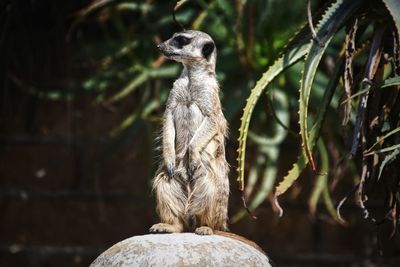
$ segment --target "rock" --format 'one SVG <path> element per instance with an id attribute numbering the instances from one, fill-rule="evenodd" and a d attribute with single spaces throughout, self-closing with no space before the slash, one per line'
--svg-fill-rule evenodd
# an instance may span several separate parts
<path id="1" fill-rule="evenodd" d="M 95 267 L 118 266 L 122 267 L 135 266 L 224 266 L 271 266 L 267 256 L 255 248 L 243 242 L 230 238 L 217 235 L 202 236 L 191 233 L 180 233 L 178 234 L 153 234 L 131 237 L 116 244 L 101 254 L 89 267 Z"/>

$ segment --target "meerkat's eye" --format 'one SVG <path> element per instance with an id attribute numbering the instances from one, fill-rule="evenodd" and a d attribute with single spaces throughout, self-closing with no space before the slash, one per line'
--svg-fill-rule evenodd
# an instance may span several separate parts
<path id="1" fill-rule="evenodd" d="M 181 48 L 186 45 L 190 43 L 191 39 L 187 37 L 180 35 L 178 36 L 177 36 L 171 41 L 173 41 L 173 45 L 179 48 Z"/>

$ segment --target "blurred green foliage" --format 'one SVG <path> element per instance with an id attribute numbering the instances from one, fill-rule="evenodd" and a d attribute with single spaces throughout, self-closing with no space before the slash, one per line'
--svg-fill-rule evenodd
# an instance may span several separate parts
<path id="1" fill-rule="evenodd" d="M 362 81 L 365 70 L 374 64 L 380 67 L 376 78 L 372 78 L 376 84 L 394 76 L 388 90 L 398 92 L 398 34 L 398 7 L 393 7 L 394 1 L 333 1 L 325 6 L 325 1 L 313 1 L 311 7 L 318 40 L 312 37 L 307 21 L 307 7 L 304 1 L 276 0 L 188 0 L 177 11 L 177 20 L 187 28 L 205 31 L 214 38 L 218 50 L 217 70 L 224 113 L 230 124 L 231 134 L 229 145 L 237 147 L 235 140 L 239 137 L 239 181 L 244 192 L 244 200 L 250 200 L 249 209 L 253 210 L 272 194 L 280 172 L 279 168 L 288 138 L 299 142 L 290 154 L 299 153 L 299 160 L 277 189 L 280 194 L 287 190 L 305 169 L 309 161 L 314 162 L 316 182 L 309 201 L 311 213 L 315 212 L 318 201 L 322 200 L 332 217 L 338 220 L 330 194 L 329 180 L 337 174 L 330 158 L 345 164 L 358 185 L 365 153 L 357 153 L 355 158 L 347 160 L 351 144 L 350 136 L 356 123 L 361 92 L 384 87 L 376 86 L 366 88 Z M 16 53 L 9 53 L 2 62 L 4 79 L 30 95 L 51 100 L 67 99 L 89 94 L 93 97 L 93 104 L 117 110 L 119 103 L 128 99 L 134 103 L 131 114 L 120 121 L 108 134 L 116 141 L 106 153 L 113 153 L 135 134 L 138 127 L 143 127 L 143 122 L 158 124 L 173 81 L 180 73 L 181 66 L 165 60 L 156 49 L 156 44 L 180 29 L 172 20 L 173 1 L 154 1 L 95 0 L 61 4 L 71 14 L 58 20 L 64 30 L 61 40 L 69 45 L 70 51 L 67 56 L 72 66 L 62 66 L 63 59 L 59 57 L 61 67 L 69 68 L 74 75 L 65 77 L 68 81 L 45 84 L 35 68 L 27 76 L 16 62 L 27 62 Z M 375 113 L 382 118 L 373 134 L 364 134 L 368 140 L 364 152 L 379 154 L 380 166 L 366 163 L 373 169 L 379 168 L 379 175 L 387 176 L 392 200 L 398 193 L 398 172 L 384 166 L 398 164 L 398 113 L 399 93 L 388 94 L 369 105 L 389 108 L 383 113 Z M 1 43 L 2 51 L 17 51 L 23 47 L 20 42 L 25 38 L 32 42 L 41 36 L 26 36 L 16 33 L 9 35 L 10 30 L 4 22 Z M 367 64 L 372 44 L 377 32 L 384 25 L 388 25 L 382 38 L 382 62 Z M 359 32 L 355 38 L 357 54 L 351 62 L 344 46 L 355 18 L 360 20 Z M 3 20 L 7 22 L 7 16 L 18 20 L 16 24 L 29 28 L 22 13 L 17 15 L 19 2 L 8 1 L 9 12 L 3 12 Z M 343 67 L 353 67 L 351 96 L 343 97 L 348 78 L 344 77 Z M 351 103 L 347 112 L 350 126 L 340 127 L 344 103 Z M 388 210 L 396 209 L 398 201 L 388 203 Z M 246 212 L 240 211 L 232 220 L 238 220 Z M 40 53 L 32 56 L 34 62 L 40 62 Z M 376 150 L 367 150 L 367 145 L 373 145 Z M 383 154 L 383 149 L 392 154 Z M 312 154 L 318 155 L 314 161 Z M 34 1 L 31 5 L 40 5 Z M 392 135 L 385 137 L 392 130 Z"/>

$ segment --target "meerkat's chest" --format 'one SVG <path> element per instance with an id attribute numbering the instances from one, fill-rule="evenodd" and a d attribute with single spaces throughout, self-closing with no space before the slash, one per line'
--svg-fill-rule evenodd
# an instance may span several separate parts
<path id="1" fill-rule="evenodd" d="M 204 111 L 201 109 L 204 105 L 206 92 L 198 88 L 190 88 L 191 86 L 189 80 L 184 77 L 182 77 L 174 83 L 173 92 L 171 92 L 171 96 L 174 100 L 174 104 L 173 113 L 174 121 L 177 132 L 186 133 L 190 136 L 195 132 L 200 125 L 204 118 Z"/>
<path id="2" fill-rule="evenodd" d="M 200 107 L 196 101 L 192 100 L 189 98 L 178 102 L 175 109 L 174 114 L 175 125 L 181 130 L 197 128 L 201 123 L 204 117 Z"/>

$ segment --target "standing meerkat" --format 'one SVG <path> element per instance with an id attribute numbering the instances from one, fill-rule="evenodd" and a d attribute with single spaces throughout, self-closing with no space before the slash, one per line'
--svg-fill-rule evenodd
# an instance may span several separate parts
<path id="1" fill-rule="evenodd" d="M 168 58 L 183 64 L 183 70 L 180 76 L 174 83 L 167 102 L 163 120 L 162 145 L 163 159 L 156 174 L 153 185 L 153 189 L 156 195 L 157 205 L 157 212 L 161 222 L 152 226 L 149 232 L 156 233 L 169 233 L 191 231 L 201 235 L 210 235 L 216 230 L 227 231 L 227 214 L 229 190 L 228 167 L 225 156 L 225 139 L 228 130 L 226 120 L 222 112 L 219 96 L 219 88 L 216 78 L 215 70 L 216 60 L 216 47 L 211 37 L 203 32 L 190 30 L 176 33 L 168 40 L 158 45 L 161 52 Z"/>

